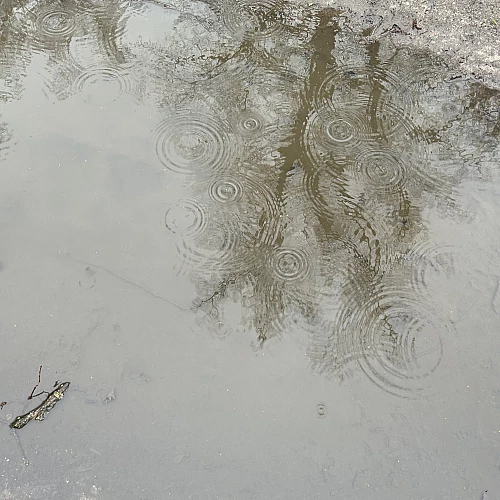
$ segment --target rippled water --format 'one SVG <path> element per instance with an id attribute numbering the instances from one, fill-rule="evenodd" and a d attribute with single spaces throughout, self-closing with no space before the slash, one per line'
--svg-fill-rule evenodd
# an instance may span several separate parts
<path id="1" fill-rule="evenodd" d="M 481 99 L 477 82 L 458 78 L 450 67 L 432 56 L 363 39 L 345 62 L 344 45 L 350 43 L 343 14 L 329 9 L 302 9 L 282 1 L 246 1 L 179 7 L 150 3 L 115 3 L 106 7 L 40 2 L 13 9 L 5 24 L 2 61 L 5 106 L 22 94 L 24 71 L 38 55 L 50 100 L 79 100 L 102 109 L 127 95 L 138 102 L 156 103 L 160 116 L 150 126 L 151 149 L 167 183 L 182 183 L 184 196 L 165 202 L 165 227 L 178 250 L 178 261 L 172 264 L 198 286 L 202 308 L 213 294 L 222 316 L 224 295 L 216 292 L 229 279 L 233 293 L 241 293 L 242 283 L 251 283 L 253 304 L 245 308 L 242 320 L 261 342 L 287 332 L 282 320 L 296 309 L 308 319 L 324 314 L 330 326 L 316 334 L 312 365 L 333 372 L 354 361 L 383 389 L 406 396 L 421 388 L 439 367 L 443 338 L 452 334 L 449 325 L 431 308 L 426 294 L 425 267 L 435 267 L 439 256 L 428 236 L 424 211 L 457 206 L 455 191 L 464 176 L 475 175 L 465 157 L 494 154 L 493 142 L 498 135 L 492 114 L 499 99 L 495 93 Z M 139 18 L 160 14 L 170 20 L 172 28 L 164 32 L 159 25 L 140 35 L 134 25 Z M 1 153 L 5 156 L 12 142 L 8 124 L 3 125 Z M 492 147 L 468 144 L 473 133 L 492 138 Z M 428 351 L 435 359 L 429 363 L 419 361 Z M 213 40 L 215 36 L 226 40 L 222 47 Z M 433 344 L 422 331 L 430 328 Z M 31 23 L 17 22 L 21 14 Z"/>
<path id="2" fill-rule="evenodd" d="M 33 176 L 43 176 L 47 193 L 38 193 L 28 205 L 43 214 L 38 231 L 50 220 L 60 221 L 57 251 L 79 248 L 74 242 L 93 235 L 89 220 L 108 219 L 114 233 L 101 230 L 99 252 L 127 256 L 125 265 L 110 270 L 120 278 L 141 265 L 141 254 L 133 255 L 133 241 L 140 237 L 159 261 L 151 272 L 140 276 L 140 287 L 177 305 L 176 291 L 162 280 L 171 270 L 194 289 L 196 298 L 185 306 L 198 318 L 198 326 L 222 341 L 239 334 L 259 351 L 291 334 L 308 356 L 310 369 L 335 383 L 354 373 L 364 373 L 375 386 L 394 395 L 413 398 L 431 392 L 450 344 L 454 342 L 456 317 L 450 316 L 436 283 L 453 275 L 460 246 L 436 241 L 432 220 L 439 220 L 442 227 L 471 222 L 476 215 L 461 202 L 461 184 L 471 181 L 485 186 L 498 179 L 500 94 L 460 75 L 446 60 L 383 40 L 376 41 L 350 30 L 346 14 L 332 9 L 300 6 L 283 0 L 235 0 L 180 2 L 167 2 L 9 2 L 3 7 L 0 40 L 0 164 L 11 187 Z M 51 150 L 56 160 L 38 159 L 43 150 L 29 152 L 30 136 L 42 142 L 45 133 L 48 141 L 60 141 Z M 79 285 L 90 291 L 96 282 L 95 270 L 88 266 Z M 142 221 L 154 221 L 156 233 L 143 233 L 133 221 L 138 211 Z M 10 220 L 16 205 L 14 200 L 3 202 L 4 217 Z M 84 161 L 78 150 L 85 143 L 92 151 Z M 323 401 L 317 407 L 318 417 L 328 415 Z M 116 250 L 111 240 L 119 235 L 122 247 Z M 72 119 L 85 132 L 71 130 Z M 39 101 L 46 115 L 37 119 Z M 65 128 L 71 143 L 63 146 Z M 24 130 L 24 120 L 34 122 Z"/>

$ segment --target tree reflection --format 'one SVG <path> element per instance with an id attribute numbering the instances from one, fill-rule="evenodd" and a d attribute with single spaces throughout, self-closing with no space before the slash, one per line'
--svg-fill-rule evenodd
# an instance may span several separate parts
<path id="1" fill-rule="evenodd" d="M 295 5 L 284 0 L 181 2 L 112 2 L 3 2 L 0 11 L 2 26 L 0 34 L 2 95 L 6 100 L 22 94 L 24 73 L 36 53 L 46 58 L 46 92 L 62 100 L 80 91 L 83 100 L 100 97 L 87 88 L 95 82 L 115 84 L 116 93 L 126 92 L 159 110 L 164 119 L 155 127 L 153 139 L 157 160 L 167 175 L 182 178 L 189 187 L 189 199 L 171 202 L 164 223 L 177 243 L 181 263 L 198 287 L 197 310 L 204 321 L 219 325 L 230 320 L 225 306 L 240 303 L 240 314 L 230 325 L 252 331 L 260 348 L 266 341 L 296 329 L 309 335 L 311 363 L 319 372 L 338 373 L 354 362 L 377 384 L 394 394 L 407 395 L 420 388 L 439 363 L 447 324 L 429 305 L 425 290 L 426 267 L 436 266 L 436 253 L 428 238 L 424 210 L 437 207 L 453 218 L 459 211 L 452 191 L 465 176 L 485 177 L 498 159 L 498 94 L 466 79 L 451 79 L 446 63 L 430 55 L 393 45 L 389 37 L 374 40 L 369 33 L 355 34 L 342 11 Z M 138 33 L 130 21 L 162 12 L 170 24 L 164 33 Z"/>

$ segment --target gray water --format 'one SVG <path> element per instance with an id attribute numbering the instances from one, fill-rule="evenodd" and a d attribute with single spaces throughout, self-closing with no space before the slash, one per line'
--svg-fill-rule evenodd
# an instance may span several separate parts
<path id="1" fill-rule="evenodd" d="M 346 13 L 313 5 L 306 7 L 279 0 L 5 2 L 0 6 L 0 400 L 7 403 L 0 411 L 0 498 L 5 499 L 303 499 L 463 499 L 500 498 L 500 287 L 499 175 L 500 94 L 459 73 L 452 62 L 394 43 L 389 33 L 374 40 L 371 28 L 356 33 Z M 52 391 L 55 381 L 71 381 L 70 389 L 45 420 L 13 432 L 7 424 L 43 401 L 42 397 L 27 401 L 42 365 L 38 390 Z"/>

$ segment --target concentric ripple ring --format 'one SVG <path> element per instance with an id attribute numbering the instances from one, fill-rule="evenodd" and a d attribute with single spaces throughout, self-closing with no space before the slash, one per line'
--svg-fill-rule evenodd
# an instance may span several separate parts
<path id="1" fill-rule="evenodd" d="M 178 246 L 178 251 L 184 263 L 199 274 L 204 273 L 210 275 L 215 271 L 230 262 L 233 266 L 237 259 L 238 250 L 241 250 L 240 241 L 240 236 L 229 221 L 219 222 L 211 219 L 202 233 L 197 233 L 193 236 L 185 237 Z"/>
<path id="2" fill-rule="evenodd" d="M 215 202 L 221 204 L 229 204 L 237 202 L 242 198 L 243 188 L 237 180 L 231 179 L 219 179 L 211 183 L 209 190 L 209 197 Z"/>
<path id="3" fill-rule="evenodd" d="M 431 311 L 427 310 L 420 305 L 406 302 L 398 304 L 394 303 L 385 308 L 385 304 L 380 304 L 384 309 L 384 314 L 375 321 L 368 330 L 367 334 L 362 339 L 362 348 L 363 356 L 360 361 L 360 366 L 368 377 L 377 385 L 386 391 L 404 397 L 412 397 L 430 385 L 430 377 L 440 364 L 443 354 L 443 342 L 441 336 L 449 328 Z"/>
<path id="4" fill-rule="evenodd" d="M 262 117 L 258 114 L 254 112 L 250 111 L 243 111 L 235 118 L 234 123 L 236 132 L 243 137 L 248 138 L 252 138 L 259 137 L 263 134 L 264 130 L 264 121 Z"/>
<path id="5" fill-rule="evenodd" d="M 55 10 L 50 9 L 39 14 L 36 21 L 40 36 L 47 37 L 54 39 L 67 39 L 76 30 L 76 21 L 73 13 L 65 10 L 53 9 Z"/>
<path id="6" fill-rule="evenodd" d="M 227 167 L 231 154 L 232 146 L 226 125 L 223 121 L 209 115 L 194 113 L 188 113 L 175 116 L 160 123 L 154 133 L 154 142 L 157 156 L 162 164 L 168 169 L 180 174 L 203 173 L 209 173 L 215 170 L 219 171 Z"/>
<path id="7" fill-rule="evenodd" d="M 246 39 L 264 39 L 278 34 L 283 31 L 284 26 L 279 17 L 284 10 L 284 3 L 280 0 L 228 0 L 222 10 L 222 17 L 224 23 L 230 32 L 237 36 L 242 36 Z"/>
<path id="8" fill-rule="evenodd" d="M 97 104 L 103 104 L 117 99 L 120 94 L 130 91 L 131 85 L 130 79 L 127 73 L 113 67 L 95 67 L 87 70 L 79 75 L 73 84 L 73 89 L 75 92 L 82 93 L 85 101 Z"/>
<path id="9" fill-rule="evenodd" d="M 440 364 L 443 354 L 443 339 L 451 329 L 448 321 L 436 313 L 425 301 L 420 301 L 401 286 L 390 286 L 382 281 L 366 282 L 360 280 L 357 284 L 355 279 L 346 284 L 343 305 L 339 312 L 335 321 L 338 340 L 338 350 L 358 361 L 360 367 L 370 380 L 386 392 L 403 397 L 414 397 L 420 392 L 430 388 L 433 374 Z"/>
<path id="10" fill-rule="evenodd" d="M 286 282 L 293 282 L 302 280 L 309 274 L 310 266 L 310 260 L 307 254 L 300 250 L 294 249 L 282 248 L 271 254 L 269 261 L 269 265 L 275 276 Z"/>
<path id="11" fill-rule="evenodd" d="M 354 175 L 360 180 L 366 181 L 374 187 L 379 192 L 384 193 L 395 192 L 404 184 L 406 173 L 404 164 L 397 154 L 389 150 L 382 150 L 365 150 L 354 159 Z"/>
<path id="12" fill-rule="evenodd" d="M 201 204 L 194 200 L 184 200 L 181 202 L 175 203 L 169 206 L 165 213 L 164 220 L 166 228 L 173 233 L 178 235 L 185 236 L 202 233 L 206 227 L 207 223 L 206 210 Z"/>
<path id="13" fill-rule="evenodd" d="M 365 108 L 355 103 L 346 103 L 333 110 L 326 106 L 320 108 L 309 116 L 303 138 L 304 149 L 311 160 L 315 163 L 321 162 L 326 158 L 345 158 L 366 145 L 370 140 L 370 128 Z"/>

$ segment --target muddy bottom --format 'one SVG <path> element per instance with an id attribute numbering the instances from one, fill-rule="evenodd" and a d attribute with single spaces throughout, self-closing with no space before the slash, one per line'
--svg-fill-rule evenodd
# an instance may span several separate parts
<path id="1" fill-rule="evenodd" d="M 362 499 L 439 498 L 500 498 L 499 352 L 500 296 L 498 209 L 500 198 L 500 93 L 465 75 L 452 61 L 412 47 L 390 33 L 355 29 L 345 11 L 278 0 L 175 2 L 9 2 L 2 10 L 0 37 L 0 402 L 0 497 L 8 499 L 153 499 L 166 498 L 309 499 L 328 498 Z M 43 396 L 27 401 L 33 386 L 49 393 L 64 380 L 72 384 L 44 421 L 33 420 L 20 430 L 8 425 L 43 402 Z"/>

